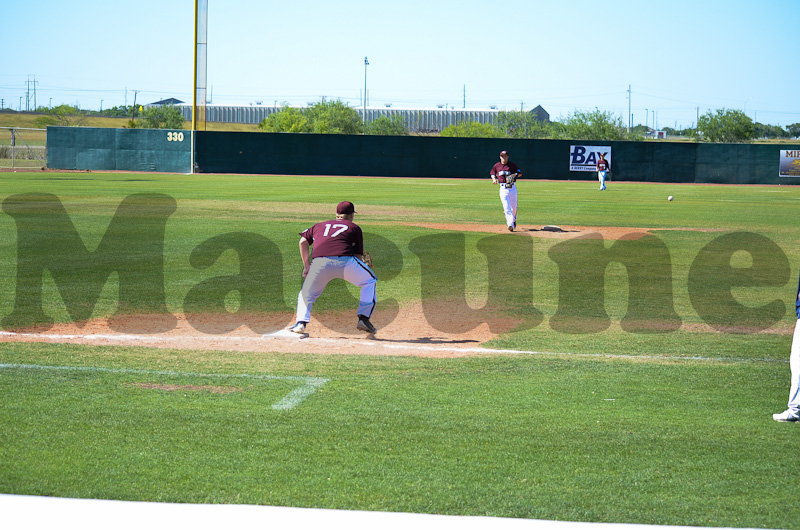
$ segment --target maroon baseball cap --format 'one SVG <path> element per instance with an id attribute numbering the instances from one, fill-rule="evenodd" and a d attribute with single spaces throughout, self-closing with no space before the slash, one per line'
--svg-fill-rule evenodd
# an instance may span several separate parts
<path id="1" fill-rule="evenodd" d="M 504 150 L 500 152 L 501 157 L 502 155 L 506 155 L 507 157 L 508 153 L 508 152 Z"/>
<path id="2" fill-rule="evenodd" d="M 338 204 L 336 210 L 337 214 L 341 214 L 348 215 L 346 214 L 356 213 L 354 207 L 353 203 L 349 201 L 343 201 Z"/>

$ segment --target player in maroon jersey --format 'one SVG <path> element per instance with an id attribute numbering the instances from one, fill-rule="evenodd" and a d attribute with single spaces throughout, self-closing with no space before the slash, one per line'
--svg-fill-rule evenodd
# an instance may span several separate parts
<path id="1" fill-rule="evenodd" d="M 517 198 L 516 179 L 522 176 L 522 173 L 516 164 L 510 161 L 508 152 L 504 150 L 499 154 L 500 160 L 491 168 L 490 175 L 493 184 L 500 184 L 500 189 L 499 193 L 508 230 L 512 231 L 516 228 L 517 206 Z"/>
<path id="2" fill-rule="evenodd" d="M 300 233 L 299 247 L 304 267 L 303 274 L 305 280 L 298 296 L 296 322 L 289 330 L 295 333 L 304 334 L 306 326 L 309 322 L 313 304 L 322 293 L 329 281 L 338 277 L 361 288 L 359 304 L 357 314 L 358 318 L 357 329 L 375 334 L 376 329 L 369 320 L 376 306 L 376 287 L 377 279 L 373 271 L 363 260 L 363 236 L 361 228 L 353 222 L 355 211 L 353 203 L 345 201 L 338 204 L 336 219 L 318 223 Z"/>
<path id="3" fill-rule="evenodd" d="M 607 175 L 610 170 L 610 162 L 605 159 L 605 153 L 599 152 L 599 158 L 596 165 L 596 169 L 598 176 L 599 181 L 601 186 L 600 186 L 599 190 L 605 190 L 606 188 L 605 182 Z"/>

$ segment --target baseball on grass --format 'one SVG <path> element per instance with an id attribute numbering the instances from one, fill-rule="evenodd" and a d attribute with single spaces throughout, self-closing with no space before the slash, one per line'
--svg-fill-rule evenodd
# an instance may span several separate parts
<path id="1" fill-rule="evenodd" d="M 673 196 L 670 195 L 668 198 L 668 201 L 672 201 L 673 200 Z"/>

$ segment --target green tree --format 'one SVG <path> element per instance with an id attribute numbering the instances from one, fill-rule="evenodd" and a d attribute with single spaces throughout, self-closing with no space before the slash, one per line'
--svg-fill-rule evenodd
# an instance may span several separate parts
<path id="1" fill-rule="evenodd" d="M 548 124 L 539 120 L 537 116 L 532 112 L 518 111 L 500 111 L 497 116 L 495 123 L 496 127 L 503 132 L 506 137 L 515 138 L 546 138 L 552 135 L 552 131 Z"/>
<path id="2" fill-rule="evenodd" d="M 39 116 L 39 117 L 35 119 L 34 124 L 33 124 L 35 128 L 45 128 L 49 126 L 55 126 L 59 125 L 54 117 L 49 115 Z"/>
<path id="3" fill-rule="evenodd" d="M 772 139 L 785 138 L 789 137 L 789 133 L 779 126 L 762 124 L 757 122 L 754 125 L 754 138 L 767 138 Z"/>
<path id="4" fill-rule="evenodd" d="M 62 104 L 47 111 L 48 115 L 36 120 L 37 127 L 50 125 L 67 126 L 80 126 L 87 120 L 87 114 L 76 107 Z"/>
<path id="5" fill-rule="evenodd" d="M 640 139 L 640 137 L 628 133 L 626 128 L 623 124 L 620 116 L 615 117 L 612 113 L 597 110 L 593 112 L 583 112 L 577 111 L 567 117 L 563 124 L 563 129 L 555 128 L 554 137 L 558 138 L 578 140 L 603 140 L 607 141 Z"/>
<path id="6" fill-rule="evenodd" d="M 182 129 L 185 121 L 181 112 L 176 106 L 172 105 L 147 106 L 142 110 L 137 127 L 141 128 L 156 129 Z"/>
<path id="7" fill-rule="evenodd" d="M 794 123 L 796 124 L 787 125 L 786 130 L 789 136 L 795 138 L 800 137 L 800 123 Z"/>
<path id="8" fill-rule="evenodd" d="M 363 123 L 357 112 L 352 108 L 338 100 L 329 102 L 323 101 L 319 102 L 304 110 L 290 107 L 286 103 L 279 112 L 270 115 L 259 123 L 259 129 L 265 132 L 293 132 L 297 133 L 308 132 L 323 134 L 360 134 L 363 129 Z"/>
<path id="9" fill-rule="evenodd" d="M 702 140 L 710 142 L 724 142 L 728 143 L 739 142 L 747 142 L 753 139 L 755 134 L 754 125 L 751 119 L 741 111 L 722 108 L 715 111 L 710 111 L 700 117 L 697 128 L 701 136 Z"/>
<path id="10" fill-rule="evenodd" d="M 339 100 L 333 101 L 323 101 L 315 103 L 305 111 L 305 115 L 311 123 L 312 128 L 312 132 L 323 134 L 361 134 L 363 130 L 363 122 L 356 110 Z"/>
<path id="11" fill-rule="evenodd" d="M 409 134 L 409 132 L 403 116 L 395 115 L 390 118 L 387 116 L 381 116 L 364 126 L 364 133 L 368 135 L 380 135 L 405 136 Z"/>
<path id="12" fill-rule="evenodd" d="M 123 106 L 117 106 L 110 108 L 105 109 L 97 114 L 110 117 L 127 117 L 131 115 L 131 106 L 121 105 Z"/>
<path id="13" fill-rule="evenodd" d="M 484 138 L 500 138 L 505 137 L 505 134 L 493 124 L 476 122 L 477 121 L 471 121 L 450 125 L 446 127 L 441 131 L 440 136 L 445 137 L 461 137 Z"/>
<path id="14" fill-rule="evenodd" d="M 278 132 L 307 133 L 312 131 L 312 126 L 308 119 L 301 110 L 287 106 L 289 105 L 285 103 L 280 111 L 269 115 L 259 123 L 258 128 L 264 132 Z"/>

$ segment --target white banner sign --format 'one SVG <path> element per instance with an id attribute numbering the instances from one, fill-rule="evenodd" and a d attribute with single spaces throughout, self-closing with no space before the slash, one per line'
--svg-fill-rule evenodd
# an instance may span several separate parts
<path id="1" fill-rule="evenodd" d="M 780 154 L 779 177 L 800 177 L 800 150 L 781 150 Z"/>
<path id="2" fill-rule="evenodd" d="M 607 161 L 611 164 L 611 146 L 594 146 L 570 145 L 570 171 L 587 171 L 592 172 L 596 171 L 596 164 L 599 158 L 599 153 L 604 153 Z"/>

